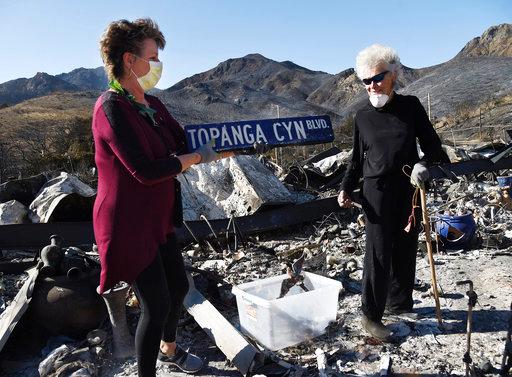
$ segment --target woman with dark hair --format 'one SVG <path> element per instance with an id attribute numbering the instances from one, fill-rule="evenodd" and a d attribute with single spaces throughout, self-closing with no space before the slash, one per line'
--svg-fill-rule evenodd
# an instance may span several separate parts
<path id="1" fill-rule="evenodd" d="M 189 289 L 182 256 L 177 244 L 173 227 L 180 225 L 182 213 L 179 183 L 176 176 L 194 164 L 210 162 L 228 156 L 216 153 L 208 143 L 192 153 L 188 153 L 183 129 L 157 98 L 146 93 L 156 85 L 163 69 L 157 53 L 165 47 L 165 38 L 155 23 L 149 19 L 139 19 L 132 22 L 125 20 L 111 22 L 100 40 L 101 53 L 110 82 L 110 89 L 102 94 L 95 104 L 92 126 L 95 145 L 95 159 L 98 172 L 98 191 L 93 212 L 93 225 L 102 267 L 99 290 L 101 294 L 122 281 L 131 283 L 141 306 L 141 314 L 135 336 L 135 343 L 139 376 L 155 376 L 157 357 L 160 362 L 176 365 L 184 371 L 192 373 L 201 369 L 203 363 L 200 358 L 185 351 L 176 344 L 176 331 L 184 297 Z"/>

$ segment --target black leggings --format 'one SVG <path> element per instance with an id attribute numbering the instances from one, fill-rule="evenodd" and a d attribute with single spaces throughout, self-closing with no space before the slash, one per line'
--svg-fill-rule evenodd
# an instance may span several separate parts
<path id="1" fill-rule="evenodd" d="M 153 262 L 138 276 L 133 285 L 134 290 L 141 306 L 141 314 L 138 324 L 135 337 L 135 343 L 138 368 L 138 376 L 143 377 L 154 377 L 156 373 L 156 362 L 159 349 L 160 340 L 167 342 L 174 342 L 176 338 L 176 332 L 184 298 L 188 291 L 188 284 L 182 254 L 178 247 L 175 235 L 171 234 L 165 244 L 161 245 Z"/>

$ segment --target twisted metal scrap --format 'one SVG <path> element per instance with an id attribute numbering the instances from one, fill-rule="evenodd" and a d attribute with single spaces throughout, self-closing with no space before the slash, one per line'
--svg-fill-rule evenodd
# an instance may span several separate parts
<path id="1" fill-rule="evenodd" d="M 280 294 L 278 298 L 281 298 L 287 295 L 290 289 L 296 285 L 303 289 L 303 291 L 308 292 L 309 290 L 304 284 L 304 277 L 302 274 L 302 269 L 305 258 L 305 253 L 303 253 L 302 256 L 291 264 L 287 263 L 287 273 L 289 277 L 283 280 L 281 287 Z"/>

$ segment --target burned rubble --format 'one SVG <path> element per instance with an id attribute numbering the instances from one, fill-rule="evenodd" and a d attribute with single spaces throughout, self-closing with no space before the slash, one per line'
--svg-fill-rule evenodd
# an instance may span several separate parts
<path id="1" fill-rule="evenodd" d="M 259 367 L 246 375 L 306 375 L 317 376 L 412 374 L 431 375 L 466 375 L 466 362 L 470 357 L 471 375 L 498 375 L 502 364 L 510 361 L 510 344 L 508 359 L 504 359 L 505 344 L 510 338 L 512 272 L 510 258 L 512 254 L 512 220 L 509 171 L 502 170 L 497 180 L 496 173 L 484 173 L 460 177 L 456 183 L 446 180 L 435 181 L 427 195 L 432 231 L 435 263 L 443 326 L 437 322 L 424 234 L 420 238 L 414 296 L 415 316 L 399 315 L 385 317 L 384 322 L 393 332 L 393 343 L 384 343 L 365 334 L 360 323 L 360 298 L 365 239 L 362 211 L 358 208 L 343 210 L 335 208 L 320 219 L 267 232 L 245 232 L 237 227 L 238 217 L 233 217 L 224 233 L 212 230 L 208 239 L 185 243 L 183 253 L 196 290 L 209 301 L 234 328 L 241 331 L 237 302 L 232 287 L 284 274 L 296 278 L 303 271 L 327 277 L 341 283 L 336 316 L 322 335 L 310 338 L 296 345 L 273 351 L 265 350 L 248 334 L 244 334 L 254 348 L 283 368 Z M 131 346 L 128 332 L 134 333 L 139 313 L 136 297 L 127 287 L 119 287 L 122 308 L 126 310 L 126 320 L 121 319 L 120 326 L 127 326 L 122 340 L 112 327 L 106 310 L 112 311 L 112 302 L 103 305 L 102 319 L 82 334 L 67 334 L 58 331 L 40 339 L 23 338 L 31 345 L 24 351 L 21 333 L 30 329 L 30 321 L 20 322 L 0 355 L 1 375 L 24 376 L 136 376 L 136 364 Z M 330 197 L 337 194 L 336 185 L 343 173 L 348 151 L 332 150 L 321 156 L 291 168 L 280 176 L 284 183 L 272 181 L 285 193 L 292 186 L 304 196 Z M 205 336 L 202 327 L 190 313 L 184 313 L 178 333 L 183 345 L 206 357 L 208 364 L 201 374 L 207 376 L 239 376 L 237 363 L 226 359 L 221 346 Z M 5 310 L 16 302 L 16 296 L 31 274 L 23 271 L 37 262 L 37 250 L 4 252 L 0 265 L 3 271 L 1 281 L 0 323 L 5 322 Z M 63 260 L 78 255 L 92 266 L 99 261 L 92 245 L 65 246 Z M 214 172 L 197 172 L 184 183 L 201 190 L 202 183 Z M 227 195 L 261 197 L 256 190 L 251 194 L 225 190 L 223 197 L 217 196 L 214 201 L 238 202 Z M 285 194 L 276 199 L 263 198 L 274 206 L 296 202 Z M 472 306 L 472 328 L 469 354 L 467 339 L 468 306 L 471 302 Z M 58 266 L 60 275 L 69 275 L 70 268 Z M 219 180 L 230 184 L 223 168 Z M 179 376 L 186 375 L 166 367 L 158 367 Z M 17 263 L 29 263 L 16 270 L 9 266 Z M 469 280 L 475 293 L 467 295 Z M 226 215 L 223 208 L 216 210 L 221 217 Z M 236 216 L 250 215 L 245 202 L 245 212 Z"/>

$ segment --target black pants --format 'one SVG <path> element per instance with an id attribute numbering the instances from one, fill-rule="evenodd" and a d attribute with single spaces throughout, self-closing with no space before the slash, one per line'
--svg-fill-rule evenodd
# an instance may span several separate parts
<path id="1" fill-rule="evenodd" d="M 133 285 L 134 290 L 141 307 L 141 316 L 138 323 L 135 338 L 135 343 L 138 367 L 138 375 L 142 377 L 155 376 L 156 372 L 156 364 L 160 341 L 173 342 L 176 338 L 176 332 L 184 298 L 188 291 L 188 284 L 182 254 L 178 247 L 175 235 L 171 234 L 165 244 L 161 245 L 155 259 L 137 278 Z"/>
<path id="2" fill-rule="evenodd" d="M 418 233 L 421 211 L 416 211 L 417 224 L 408 234 L 404 230 L 411 212 L 414 189 L 409 182 L 407 177 L 401 174 L 387 177 L 371 178 L 365 178 L 363 186 L 363 194 L 362 203 L 366 219 L 366 246 L 363 275 L 362 290 L 362 311 L 370 320 L 381 320 L 386 306 L 393 310 L 402 309 L 410 310 L 413 306 L 412 293 L 414 285 Z"/>

